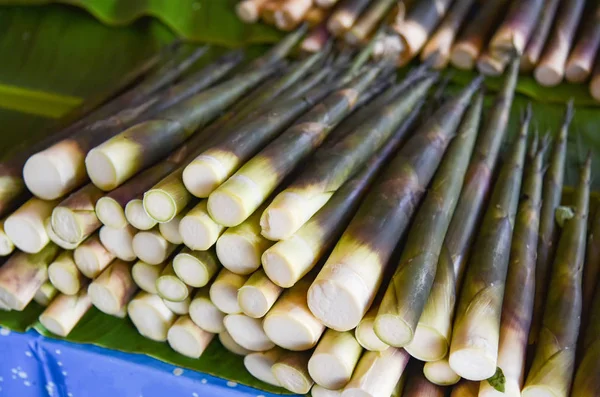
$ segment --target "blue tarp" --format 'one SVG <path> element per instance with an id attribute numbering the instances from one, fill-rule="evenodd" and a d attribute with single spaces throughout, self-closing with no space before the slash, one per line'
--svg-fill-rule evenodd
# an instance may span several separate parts
<path id="1" fill-rule="evenodd" d="M 267 393 L 205 374 L 177 367 L 143 355 L 124 353 L 90 345 L 76 344 L 44 337 L 32 330 L 26 333 L 16 333 L 0 327 L 0 396 L 15 397 L 176 397 L 275 397 L 275 394 Z"/>

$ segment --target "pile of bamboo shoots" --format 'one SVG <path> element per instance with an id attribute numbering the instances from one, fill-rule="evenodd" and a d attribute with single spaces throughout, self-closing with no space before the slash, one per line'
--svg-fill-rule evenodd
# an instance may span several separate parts
<path id="1" fill-rule="evenodd" d="M 301 45 L 305 51 L 316 52 L 322 49 L 331 35 L 347 46 L 361 46 L 376 37 L 377 53 L 394 53 L 400 67 L 417 58 L 429 62 L 437 69 L 445 68 L 450 64 L 459 69 L 472 70 L 476 68 L 483 74 L 498 76 L 503 74 L 514 54 L 522 54 L 520 70 L 524 73 L 532 73 L 539 84 L 546 86 L 556 86 L 564 80 L 578 84 L 589 83 L 591 95 L 600 102 L 600 4 L 595 0 L 499 0 L 488 1 L 467 0 L 240 0 L 236 8 L 239 18 L 247 23 L 264 22 L 285 31 L 294 29 L 305 21 L 312 26 L 312 31 Z"/>
<path id="2" fill-rule="evenodd" d="M 242 356 L 249 372 L 262 381 L 302 394 L 312 392 L 313 396 L 443 396 L 454 383 L 453 395 L 568 396 L 596 396 L 600 378 L 600 289 L 596 288 L 600 267 L 600 211 L 588 226 L 591 159 L 584 161 L 570 207 L 561 207 L 567 140 L 573 109 L 569 104 L 562 127 L 553 142 L 531 131 L 531 109 L 522 109 L 522 121 L 504 158 L 500 160 L 519 70 L 519 58 L 510 61 L 502 88 L 484 120 L 481 76 L 452 97 L 444 94 L 445 83 L 426 65 L 418 66 L 397 82 L 394 60 L 369 61 L 373 45 L 353 54 L 332 47 L 291 61 L 287 55 L 303 41 L 307 27 L 292 32 L 259 58 L 243 63 L 243 52 L 233 51 L 190 74 L 190 69 L 208 48 L 172 45 L 131 74 L 97 106 L 48 138 L 10 155 L 0 165 L 0 255 L 6 258 L 0 269 L 0 305 L 3 310 L 22 310 L 33 300 L 46 307 L 39 320 L 52 334 L 67 336 L 92 306 L 109 315 L 130 319 L 142 336 L 167 343 L 177 352 L 197 359 L 216 338 L 229 351 Z"/>

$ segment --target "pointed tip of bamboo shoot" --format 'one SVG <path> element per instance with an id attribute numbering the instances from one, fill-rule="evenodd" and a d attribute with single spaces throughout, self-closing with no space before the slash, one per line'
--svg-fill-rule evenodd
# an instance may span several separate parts
<path id="1" fill-rule="evenodd" d="M 471 380 L 479 381 L 487 379 L 491 377 L 495 374 L 497 367 L 496 359 L 485 355 L 485 353 L 481 349 L 473 348 L 463 348 L 465 349 L 456 350 L 451 352 L 449 358 L 450 367 L 460 376 L 463 378 Z"/>
<path id="2" fill-rule="evenodd" d="M 244 236 L 238 234 L 225 232 L 216 242 L 216 250 L 218 258 L 224 267 L 237 274 L 246 275 L 250 274 L 259 268 L 261 264 L 260 252 L 257 252 L 255 245 Z"/>
<path id="3" fill-rule="evenodd" d="M 44 153 L 46 152 L 39 152 L 28 159 L 23 168 L 23 175 L 26 186 L 34 195 L 45 200 L 54 200 L 68 193 L 69 188 L 68 181 L 75 178 L 70 162 L 66 161 L 63 157 Z"/>
<path id="4" fill-rule="evenodd" d="M 177 214 L 177 205 L 171 196 L 160 190 L 151 190 L 144 195 L 143 202 L 144 208 L 147 214 L 156 221 L 162 223 L 171 221 Z"/>
<path id="5" fill-rule="evenodd" d="M 115 200 L 109 197 L 102 197 L 97 201 L 95 209 L 98 219 L 105 225 L 115 228 L 121 228 L 126 226 L 128 222 L 126 217 L 125 212 L 121 205 Z"/>
<path id="6" fill-rule="evenodd" d="M 145 210 L 141 199 L 135 199 L 128 202 L 125 208 L 124 212 L 126 221 L 125 225 L 128 223 L 137 229 L 144 231 L 152 229 L 157 223 L 157 221 L 148 215 Z"/>

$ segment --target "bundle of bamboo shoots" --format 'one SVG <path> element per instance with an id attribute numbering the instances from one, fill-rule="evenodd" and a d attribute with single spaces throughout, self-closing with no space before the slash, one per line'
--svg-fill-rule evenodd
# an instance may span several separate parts
<path id="1" fill-rule="evenodd" d="M 521 66 L 522 72 L 532 72 L 539 85 L 554 86 L 564 81 L 580 84 L 588 83 L 592 96 L 600 102 L 600 4 L 594 0 L 534 0 L 530 1 L 514 0 L 477 1 L 472 0 L 240 0 L 236 7 L 237 16 L 245 23 L 264 22 L 284 31 L 293 29 L 304 22 L 311 26 L 311 31 L 302 44 L 302 49 L 309 52 L 319 52 L 331 36 L 351 47 L 366 45 L 371 40 L 376 40 L 380 51 L 393 46 L 398 65 L 402 66 L 418 56 L 438 69 L 451 65 L 461 69 L 477 69 L 485 75 L 501 75 L 507 67 L 511 57 L 518 53 L 523 55 Z M 381 27 L 385 27 L 386 33 L 376 37 Z"/>
<path id="2" fill-rule="evenodd" d="M 574 108 L 569 104 L 544 179 L 545 153 L 551 142 L 534 136 L 527 151 L 527 134 L 532 114 L 528 109 L 502 166 L 497 165 L 508 124 L 519 68 L 513 46 L 522 51 L 534 27 L 515 24 L 522 13 L 535 14 L 539 3 L 511 7 L 491 54 L 509 58 L 504 84 L 484 123 L 483 78 L 476 78 L 455 96 L 442 100 L 445 84 L 430 67 L 450 55 L 449 46 L 431 52 L 437 60 L 413 69 L 397 83 L 389 58 L 370 63 L 371 46 L 350 57 L 328 45 L 325 51 L 288 62 L 288 55 L 307 34 L 304 26 L 291 33 L 264 55 L 234 71 L 242 55 L 234 51 L 183 79 L 172 75 L 188 68 L 200 49 L 160 72 L 153 70 L 125 95 L 147 104 L 134 118 L 118 109 L 76 129 L 30 154 L 32 167 L 46 163 L 68 167 L 53 155 L 71 147 L 70 179 L 49 179 L 11 205 L 0 225 L 0 255 L 8 258 L 0 268 L 0 310 L 23 310 L 32 300 L 46 307 L 39 320 L 50 332 L 66 337 L 93 307 L 107 315 L 128 318 L 143 337 L 167 343 L 175 352 L 198 359 L 211 343 L 220 343 L 234 354 L 244 356 L 244 366 L 257 379 L 293 392 L 318 396 L 444 396 L 447 386 L 468 378 L 453 390 L 453 394 L 508 395 L 543 395 L 545 389 L 564 397 L 572 382 L 583 393 L 594 387 L 598 314 L 591 297 L 597 296 L 598 256 L 595 252 L 600 215 L 592 224 L 585 268 L 590 161 L 586 162 L 576 194 L 574 217 L 561 226 L 554 217 L 561 200 L 567 137 Z M 333 9 L 336 29 L 360 42 L 394 4 L 386 1 L 340 1 Z M 473 4 L 469 1 L 441 2 L 435 14 L 419 1 L 405 10 L 415 33 L 419 17 L 430 32 L 449 6 L 439 38 L 447 41 Z M 288 5 L 272 16 L 279 25 L 294 22 L 313 1 L 281 2 Z M 240 12 L 250 15 L 269 1 L 240 2 Z M 528 337 L 536 345 L 532 370 L 525 365 Z M 351 22 L 362 8 L 369 19 Z M 579 369 L 574 350 L 579 342 L 582 351 Z M 424 44 L 422 39 L 405 44 L 417 48 Z M 89 125 L 101 131 L 91 140 Z M 317 6 L 333 6 L 332 2 L 314 1 Z M 593 279 L 581 284 L 583 272 Z M 579 316 L 586 324 L 579 333 Z"/>

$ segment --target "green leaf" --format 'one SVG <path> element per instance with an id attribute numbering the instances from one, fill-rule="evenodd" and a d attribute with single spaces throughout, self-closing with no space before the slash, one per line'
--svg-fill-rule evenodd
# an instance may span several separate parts
<path id="1" fill-rule="evenodd" d="M 179 36 L 189 40 L 205 42 L 227 46 L 238 46 L 276 41 L 282 35 L 273 28 L 262 24 L 247 24 L 241 23 L 233 11 L 236 0 L 178 0 L 174 1 L 120 0 L 0 0 L 0 5 L 45 5 L 55 3 L 62 3 L 83 8 L 107 25 L 119 26 L 128 25 L 145 16 L 150 16 L 158 19 L 170 28 Z"/>
<path id="2" fill-rule="evenodd" d="M 505 391 L 505 387 L 506 379 L 501 368 L 497 367 L 496 373 L 486 381 L 496 390 L 502 393 L 506 392 Z"/>

